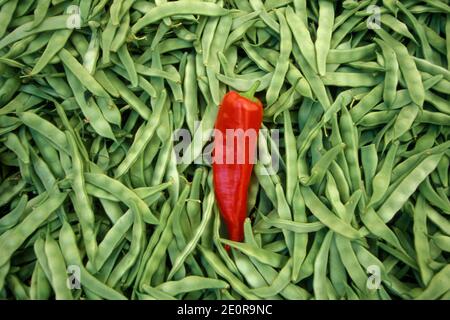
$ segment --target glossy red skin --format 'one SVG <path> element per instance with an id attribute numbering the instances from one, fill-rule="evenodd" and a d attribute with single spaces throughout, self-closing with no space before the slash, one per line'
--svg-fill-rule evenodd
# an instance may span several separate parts
<path id="1" fill-rule="evenodd" d="M 261 101 L 252 101 L 240 95 L 235 91 L 231 91 L 225 95 L 219 108 L 215 129 L 220 131 L 223 135 L 223 139 L 219 139 L 215 136 L 214 147 L 214 151 L 215 161 L 213 161 L 213 180 L 216 198 L 221 214 L 227 226 L 229 239 L 233 241 L 243 241 L 243 227 L 244 221 L 247 215 L 247 194 L 253 167 L 253 163 L 250 163 L 256 152 L 256 142 L 250 146 L 249 142 L 245 144 L 245 157 L 244 163 L 237 163 L 237 150 L 239 146 L 236 137 L 234 139 L 234 150 L 226 146 L 227 140 L 226 133 L 226 129 L 252 129 L 256 131 L 256 138 L 262 122 L 263 112 L 263 107 Z M 225 164 L 225 152 L 234 151 L 234 164 Z M 221 143 L 224 149 L 223 160 L 222 164 L 217 163 L 217 159 L 221 153 L 217 150 Z"/>

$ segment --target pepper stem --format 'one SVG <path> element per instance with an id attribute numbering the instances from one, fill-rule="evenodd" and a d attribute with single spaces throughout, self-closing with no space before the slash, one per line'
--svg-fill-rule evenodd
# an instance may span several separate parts
<path id="1" fill-rule="evenodd" d="M 258 87 L 259 87 L 261 82 L 258 79 L 251 87 L 249 90 L 242 93 L 240 95 L 250 100 L 255 101 L 255 97 L 254 96 Z"/>

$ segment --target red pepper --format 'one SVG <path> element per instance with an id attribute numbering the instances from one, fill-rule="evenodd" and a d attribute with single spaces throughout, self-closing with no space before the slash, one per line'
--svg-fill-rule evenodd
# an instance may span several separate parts
<path id="1" fill-rule="evenodd" d="M 243 226 L 247 213 L 247 194 L 255 158 L 257 139 L 263 116 L 263 107 L 261 102 L 253 96 L 259 84 L 258 80 L 253 87 L 245 93 L 241 94 L 234 91 L 228 92 L 224 97 L 220 106 L 215 126 L 216 130 L 214 140 L 213 180 L 216 198 L 222 216 L 227 226 L 229 239 L 235 241 L 243 241 Z M 244 134 L 248 134 L 244 144 L 244 140 L 238 134 L 237 129 L 242 129 Z"/>

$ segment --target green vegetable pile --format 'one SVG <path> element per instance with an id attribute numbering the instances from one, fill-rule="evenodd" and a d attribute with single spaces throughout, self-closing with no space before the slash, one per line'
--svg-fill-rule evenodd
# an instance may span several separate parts
<path id="1" fill-rule="evenodd" d="M 450 119 L 450 7 L 446 0 L 345 0 L 238 0 L 198 1 L 82 0 L 0 0 L 0 299 L 450 299 L 450 203 L 449 199 Z M 246 91 L 259 79 L 258 96 L 264 104 L 264 129 L 280 131 L 280 142 L 267 133 L 258 140 L 268 156 L 279 156 L 279 170 L 261 161 L 255 165 L 249 196 L 244 243 L 228 242 L 215 202 L 210 165 L 197 161 L 212 140 L 202 133 L 213 128 L 220 100 L 228 90 Z M 183 127 L 195 138 L 179 163 L 175 133 Z M 223 248 L 226 243 L 233 249 L 229 253 Z"/>

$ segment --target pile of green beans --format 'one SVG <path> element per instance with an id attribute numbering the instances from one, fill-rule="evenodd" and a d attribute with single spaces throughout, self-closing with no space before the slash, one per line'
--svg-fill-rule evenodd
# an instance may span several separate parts
<path id="1" fill-rule="evenodd" d="M 74 0 L 0 0 L 0 299 L 444 299 L 450 299 L 450 203 L 449 199 L 450 121 L 450 7 L 447 1 L 397 0 L 212 0 L 208 1 Z M 202 134 L 213 127 L 222 96 L 229 90 L 246 91 L 259 79 L 257 95 L 264 104 L 263 129 L 280 131 L 278 144 L 269 133 L 258 138 L 267 156 L 279 156 L 279 170 L 258 159 L 249 191 L 244 243 L 228 241 L 214 198 L 211 165 L 197 162 L 211 138 Z M 178 163 L 176 134 L 178 129 L 188 130 L 196 141 L 183 154 L 184 163 Z"/>

